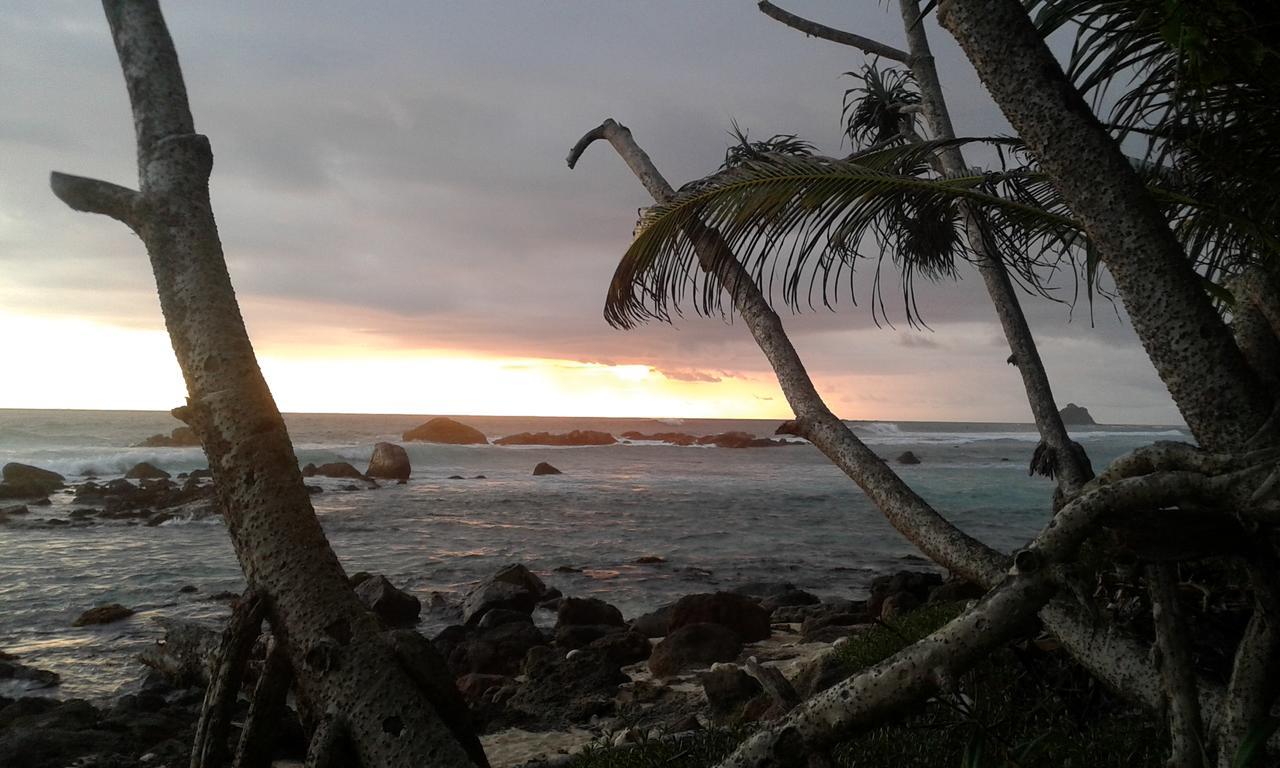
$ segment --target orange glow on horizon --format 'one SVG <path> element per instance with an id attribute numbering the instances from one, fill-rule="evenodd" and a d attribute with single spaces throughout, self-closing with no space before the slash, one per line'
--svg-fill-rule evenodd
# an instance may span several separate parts
<path id="1" fill-rule="evenodd" d="M 378 413 L 447 413 L 481 415 L 713 418 L 790 418 L 790 412 L 772 377 L 750 378 L 722 377 L 720 381 L 687 381 L 670 378 L 648 365 L 612 365 L 540 358 L 501 358 L 446 352 L 372 352 L 359 347 L 306 347 L 306 353 L 260 346 L 259 361 L 281 409 L 287 412 Z M 0 382 L 0 408 L 163 410 L 184 402 L 186 392 L 167 337 L 163 331 L 123 328 L 82 319 L 29 316 L 0 312 L 0 336 L 6 340 L 6 358 L 26 364 L 12 366 Z"/>

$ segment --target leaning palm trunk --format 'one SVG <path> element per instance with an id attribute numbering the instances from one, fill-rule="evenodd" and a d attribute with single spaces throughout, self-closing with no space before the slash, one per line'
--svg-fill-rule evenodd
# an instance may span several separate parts
<path id="1" fill-rule="evenodd" d="M 195 131 L 176 54 L 156 0 L 103 0 L 130 98 L 136 131 L 140 186 L 138 192 L 91 179 L 53 174 L 53 191 L 73 209 L 110 215 L 131 227 L 143 241 L 151 260 L 166 325 L 188 389 L 188 406 L 175 412 L 196 430 L 209 460 L 223 514 L 253 602 L 261 602 L 277 643 L 283 645 L 299 696 L 318 722 L 309 763 L 323 764 L 337 752 L 351 752 L 365 768 L 417 765 L 485 765 L 484 753 L 458 717 L 448 726 L 439 711 L 450 706 L 449 690 L 424 677 L 422 659 L 399 654 L 354 593 L 314 514 L 285 425 L 261 374 L 233 293 L 211 207 L 208 184 L 213 158 L 208 140 Z M 217 765 L 222 745 L 206 744 L 193 755 L 194 765 Z"/>

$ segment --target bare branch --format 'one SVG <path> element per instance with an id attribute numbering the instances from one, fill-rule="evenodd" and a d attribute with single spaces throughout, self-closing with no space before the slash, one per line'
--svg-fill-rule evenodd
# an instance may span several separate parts
<path id="1" fill-rule="evenodd" d="M 122 222 L 136 232 L 141 226 L 141 195 L 135 190 L 109 182 L 52 171 L 50 175 L 50 185 L 54 194 L 75 211 L 103 214 Z"/>
<path id="2" fill-rule="evenodd" d="M 166 136 L 191 134 L 195 132 L 178 58 L 162 16 L 154 3 L 131 0 L 103 0 L 103 5 L 126 83 L 134 120 L 139 160 L 143 160 L 157 141 Z M 140 161 L 140 177 L 143 165 Z"/>
<path id="3" fill-rule="evenodd" d="M 816 37 L 856 48 L 868 54 L 878 56 L 907 64 L 910 57 L 908 53 L 875 40 L 813 22 L 784 10 L 766 0 L 762 0 L 758 4 L 759 9 L 768 16 L 811 37 Z"/>
<path id="4" fill-rule="evenodd" d="M 658 170 L 647 154 L 634 140 L 629 129 L 610 118 L 583 136 L 572 149 L 568 158 L 568 166 L 573 169 L 587 146 L 599 139 L 607 139 L 655 200 L 661 202 L 674 196 L 675 191 Z"/>
<path id="5" fill-rule="evenodd" d="M 759 683 L 781 712 L 787 712 L 793 709 L 801 703 L 801 699 L 789 680 L 775 667 L 765 667 L 753 655 L 747 659 L 744 665 L 745 671 Z"/>

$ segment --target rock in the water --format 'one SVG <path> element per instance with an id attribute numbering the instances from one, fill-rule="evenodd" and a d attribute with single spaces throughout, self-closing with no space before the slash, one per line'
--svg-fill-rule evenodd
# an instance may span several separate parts
<path id="1" fill-rule="evenodd" d="M 133 610 L 117 603 L 113 603 L 92 608 L 84 612 L 73 622 L 73 626 L 78 627 L 111 623 L 125 619 L 134 614 Z"/>
<path id="2" fill-rule="evenodd" d="M 772 614 L 777 608 L 801 606 L 816 605 L 821 602 L 820 598 L 804 590 L 793 589 L 778 594 L 766 597 L 761 602 L 761 607 Z"/>
<path id="3" fill-rule="evenodd" d="M 181 426 L 172 430 L 169 435 L 155 434 L 138 443 L 136 447 L 193 447 L 200 446 L 199 439 L 191 428 L 186 426 Z"/>
<path id="4" fill-rule="evenodd" d="M 652 674 L 661 677 L 669 677 L 690 666 L 706 666 L 716 662 L 733 661 L 743 649 L 741 639 L 735 631 L 719 624 L 695 623 L 685 625 L 675 629 L 654 648 L 648 664 Z"/>
<path id="5" fill-rule="evenodd" d="M 375 575 L 362 580 L 355 589 L 357 595 L 365 605 L 377 615 L 389 627 L 411 627 L 418 622 L 421 609 L 421 604 L 418 598 L 395 587 L 383 575 Z"/>
<path id="6" fill-rule="evenodd" d="M 621 437 L 631 441 L 662 442 L 679 446 L 691 446 L 697 444 L 698 439 L 695 435 L 677 432 L 664 432 L 647 434 L 636 431 L 628 431 L 622 433 Z"/>
<path id="7" fill-rule="evenodd" d="M 602 600 L 595 598 L 584 598 L 566 597 L 561 600 L 557 610 L 557 627 L 572 625 L 611 625 L 623 628 L 626 624 L 621 613 L 617 608 Z"/>
<path id="8" fill-rule="evenodd" d="M 921 463 L 921 460 L 912 451 L 908 450 L 899 455 L 896 459 L 898 463 L 906 465 L 916 465 Z"/>
<path id="9" fill-rule="evenodd" d="M 4 478 L 0 484 L 0 498 L 33 498 L 46 496 L 52 491 L 63 487 L 65 478 L 57 473 L 33 466 L 17 463 L 7 463 L 0 472 L 0 477 Z"/>
<path id="10" fill-rule="evenodd" d="M 1060 410 L 1059 414 L 1064 425 L 1072 426 L 1087 425 L 1096 425 L 1097 423 L 1092 417 L 1087 408 L 1069 402 L 1065 407 Z"/>
<path id="11" fill-rule="evenodd" d="M 532 473 L 534 476 L 547 475 L 558 475 L 563 473 L 560 470 L 546 462 L 539 462 L 534 468 Z"/>
<path id="12" fill-rule="evenodd" d="M 411 466 L 407 452 L 402 446 L 392 443 L 380 442 L 375 444 L 366 475 L 373 478 L 379 478 L 399 480 L 407 480 L 411 473 Z"/>
<path id="13" fill-rule="evenodd" d="M 703 623 L 717 624 L 732 629 L 744 642 L 754 642 L 770 637 L 770 613 L 748 596 L 727 592 L 687 595 L 675 603 L 668 631 L 675 631 L 687 625 Z"/>
<path id="14" fill-rule="evenodd" d="M 329 478 L 364 479 L 365 477 L 360 471 L 348 462 L 333 462 L 320 465 L 314 469 L 316 475 Z"/>
<path id="15" fill-rule="evenodd" d="M 28 666 L 18 663 L 13 656 L 0 652 L 0 680 L 17 680 L 26 682 L 30 688 L 46 688 L 59 685 L 60 677 L 57 673 Z"/>
<path id="16" fill-rule="evenodd" d="M 514 564 L 505 567 L 475 587 L 464 600 L 462 609 L 464 624 L 475 626 L 486 612 L 496 608 L 503 608 L 531 614 L 538 603 L 544 599 L 547 592 L 545 584 L 522 564 Z"/>
<path id="17" fill-rule="evenodd" d="M 553 446 L 594 446 L 615 444 L 617 440 L 611 433 L 587 430 L 574 430 L 563 434 L 553 434 L 545 432 L 531 433 L 526 432 L 506 436 L 493 441 L 497 445 L 530 445 Z"/>
<path id="18" fill-rule="evenodd" d="M 488 439 L 484 434 L 475 428 L 452 419 L 445 417 L 435 417 L 403 434 L 402 439 L 406 441 L 417 441 L 450 444 L 488 444 Z"/>
<path id="19" fill-rule="evenodd" d="M 167 472 L 147 462 L 140 462 L 128 470 L 125 475 L 125 479 L 168 479 L 172 476 Z"/>
<path id="20" fill-rule="evenodd" d="M 713 445 L 717 447 L 734 449 L 784 446 L 793 444 L 787 441 L 764 438 L 759 438 L 749 433 L 733 431 L 697 438 L 696 445 Z"/>
<path id="21" fill-rule="evenodd" d="M 649 565 L 665 564 L 666 562 L 665 558 L 654 555 L 647 555 L 636 558 L 633 562 L 636 564 Z"/>

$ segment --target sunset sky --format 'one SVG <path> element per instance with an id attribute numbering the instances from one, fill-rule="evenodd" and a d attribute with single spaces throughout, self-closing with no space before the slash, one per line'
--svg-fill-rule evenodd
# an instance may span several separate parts
<path id="1" fill-rule="evenodd" d="M 741 324 L 696 316 L 626 332 L 612 330 L 600 316 L 605 288 L 647 196 L 611 149 L 593 146 L 572 173 L 563 160 L 576 138 L 608 116 L 626 124 L 676 186 L 718 167 L 733 119 L 757 137 L 796 132 L 831 154 L 841 153 L 840 99 L 864 57 L 850 49 L 807 38 L 761 15 L 750 0 L 463 2 L 167 2 L 164 7 L 186 76 L 196 125 L 214 144 L 213 202 L 229 264 L 251 335 L 281 408 L 287 411 L 784 418 L 790 413 L 762 356 Z M 0 381 L 0 408 L 170 408 L 184 399 L 141 242 L 116 221 L 69 211 L 47 191 L 52 169 L 135 184 L 134 147 L 127 98 L 100 7 L 82 1 L 14 0 L 0 17 L 0 331 L 8 364 Z M 844 418 L 1029 421 L 1029 410 L 979 279 L 969 270 L 960 283 L 926 287 L 919 298 L 932 330 L 912 330 L 893 304 L 895 327 L 876 328 L 866 304 L 784 318 L 821 391 Z M 1175 424 L 1181 421 L 1123 317 L 1105 301 L 1093 310 L 1029 298 L 1026 305 L 1060 403 L 1085 403 L 1101 422 Z M 928 22 L 959 132 L 971 136 L 1009 131 L 952 41 Z M 791 0 L 784 8 L 901 46 L 901 19 L 879 2 Z"/>

